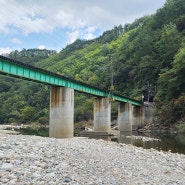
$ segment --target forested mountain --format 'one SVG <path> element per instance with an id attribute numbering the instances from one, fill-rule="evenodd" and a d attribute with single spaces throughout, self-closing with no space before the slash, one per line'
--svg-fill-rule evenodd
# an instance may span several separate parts
<path id="1" fill-rule="evenodd" d="M 145 100 L 150 99 L 155 101 L 158 109 L 159 120 L 162 124 L 166 124 L 178 122 L 185 123 L 185 39 L 185 5 L 184 0 L 167 0 L 164 6 L 153 15 L 144 16 L 136 20 L 131 24 L 127 24 L 123 26 L 116 26 L 111 30 L 105 32 L 98 38 L 89 41 L 81 40 L 77 40 L 58 53 L 53 52 L 45 54 L 43 58 L 34 54 L 35 61 L 31 62 L 27 55 L 16 59 L 26 61 L 37 66 L 93 85 L 108 89 L 110 85 L 110 74 L 109 70 L 111 60 L 113 65 L 113 71 L 115 91 L 130 97 L 141 99 L 143 93 L 145 96 Z M 47 105 L 40 106 L 42 100 L 38 99 L 37 92 L 44 99 L 49 99 L 49 93 L 47 86 L 43 86 L 32 83 L 15 81 L 14 85 L 10 80 L 0 78 L 2 84 L 0 94 L 0 102 L 1 110 L 8 111 L 8 113 L 0 116 L 0 123 L 6 122 L 16 121 L 18 117 L 20 121 L 24 121 L 25 112 L 30 109 L 40 113 L 31 120 L 45 119 L 48 112 L 48 108 L 49 100 Z M 82 96 L 76 97 L 76 115 L 79 119 L 88 119 L 92 114 L 91 100 Z M 88 106 L 90 111 L 88 117 L 86 113 Z M 26 88 L 24 90 L 25 85 L 34 86 Z M 13 102 L 20 105 L 15 107 Z M 30 89 L 36 89 L 33 93 Z M 18 84 L 24 83 L 23 87 Z M 17 93 L 12 96 L 12 92 Z M 10 102 L 8 106 L 7 100 Z M 25 54 L 28 51 L 24 50 Z M 17 51 L 17 56 L 20 54 Z M 28 116 L 27 120 L 31 119 Z"/>
<path id="2" fill-rule="evenodd" d="M 49 88 L 50 87 L 35 83 L 8 77 L 0 76 L 0 114 L 0 123 L 29 123 L 32 121 L 38 121 L 41 123 L 48 123 L 49 103 Z M 23 62 L 33 65 L 39 60 L 47 58 L 51 55 L 56 54 L 56 51 L 50 50 L 28 49 L 28 50 L 24 49 L 21 51 L 14 51 L 9 54 L 8 57 Z"/>
<path id="3" fill-rule="evenodd" d="M 48 57 L 57 53 L 55 50 L 51 50 L 41 49 L 43 50 L 37 49 L 31 49 L 25 50 L 27 49 L 23 49 L 20 51 L 16 50 L 10 53 L 8 56 L 9 57 L 15 60 L 18 60 L 31 65 L 36 65 L 34 64 L 40 60 L 48 58 Z"/>

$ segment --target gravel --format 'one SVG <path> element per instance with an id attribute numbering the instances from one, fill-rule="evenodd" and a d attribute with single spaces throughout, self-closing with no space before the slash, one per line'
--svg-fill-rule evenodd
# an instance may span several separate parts
<path id="1" fill-rule="evenodd" d="M 60 139 L 39 137 L 37 136 L 9 135 L 0 135 L 0 184 L 17 185 L 64 185 L 66 184 L 75 185 L 141 185 L 146 184 L 150 185 L 154 184 L 161 185 L 185 185 L 185 155 L 181 154 L 158 151 L 151 149 L 147 150 L 142 148 L 138 148 L 131 145 L 120 144 L 108 141 L 82 138 Z"/>

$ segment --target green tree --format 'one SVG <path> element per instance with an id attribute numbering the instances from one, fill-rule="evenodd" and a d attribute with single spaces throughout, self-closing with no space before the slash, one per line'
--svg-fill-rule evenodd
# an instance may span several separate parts
<path id="1" fill-rule="evenodd" d="M 35 108 L 30 106 L 25 106 L 21 111 L 21 115 L 20 115 L 22 123 L 32 122 L 31 121 L 33 120 L 33 116 L 34 118 L 36 111 L 35 113 Z"/>
<path id="2" fill-rule="evenodd" d="M 181 16 L 175 20 L 175 23 L 177 27 L 178 31 L 183 32 L 185 29 L 185 14 Z"/>
<path id="3" fill-rule="evenodd" d="M 161 70 L 161 72 L 165 70 L 171 69 L 173 61 L 173 58 L 176 53 L 180 47 L 179 43 L 181 43 L 181 36 L 179 32 L 177 31 L 176 26 L 176 25 L 171 23 L 169 24 L 164 26 L 161 32 L 159 40 L 155 43 L 155 50 L 157 59 L 160 61 L 156 67 L 160 70 Z"/>
<path id="4" fill-rule="evenodd" d="M 173 64 L 173 68 L 162 74 L 160 76 L 158 83 L 158 87 L 159 89 L 157 95 L 158 97 L 167 101 L 170 101 L 177 98 L 184 92 L 185 92 L 185 80 L 184 82 L 185 76 L 185 48 L 181 48 L 177 54 L 175 55 L 175 59 Z"/>

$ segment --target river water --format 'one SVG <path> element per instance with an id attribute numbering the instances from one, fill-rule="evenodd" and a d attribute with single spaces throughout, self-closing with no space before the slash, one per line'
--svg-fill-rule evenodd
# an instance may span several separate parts
<path id="1" fill-rule="evenodd" d="M 106 136 L 107 137 L 97 136 L 87 136 L 90 138 L 102 139 L 120 143 L 130 144 L 138 147 L 142 147 L 146 149 L 154 148 L 154 149 L 166 151 L 170 151 L 174 153 L 178 153 L 185 154 L 185 133 L 184 135 L 176 134 L 168 132 L 159 132 L 155 131 L 155 132 L 148 133 L 128 132 L 118 132 L 117 136 L 110 137 Z M 48 128 L 43 128 L 36 132 L 30 132 L 30 128 L 25 132 L 26 131 L 20 129 L 19 131 L 23 134 L 30 135 L 37 135 L 49 137 L 48 136 L 49 131 Z"/>
<path id="2" fill-rule="evenodd" d="M 162 133 L 157 132 L 147 133 L 129 132 L 121 132 L 116 136 L 112 137 L 90 136 L 90 138 L 102 139 L 120 143 L 129 144 L 139 147 L 141 147 L 145 149 L 149 149 L 153 148 L 159 151 L 161 150 L 164 151 L 170 151 L 174 153 L 176 153 L 185 154 L 185 135 L 175 134 L 173 134 L 169 132 L 160 132 Z"/>
<path id="3" fill-rule="evenodd" d="M 185 154 L 185 135 L 175 134 L 174 134 L 167 132 L 163 132 L 161 133 L 157 132 L 153 132 L 149 134 L 140 133 L 134 132 L 130 134 L 122 132 L 120 132 L 119 137 L 115 138 L 112 138 L 112 140 L 122 143 L 131 144 L 138 147 L 142 147 L 146 149 L 154 148 L 154 149 L 166 151 L 170 151 L 174 153 L 178 153 Z"/>

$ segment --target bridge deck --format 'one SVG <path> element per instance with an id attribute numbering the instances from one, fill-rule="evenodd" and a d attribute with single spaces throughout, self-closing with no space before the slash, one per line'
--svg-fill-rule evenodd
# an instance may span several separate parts
<path id="1" fill-rule="evenodd" d="M 29 65 L 9 58 L 2 56 L 0 56 L 0 74 L 12 76 L 16 78 L 21 78 L 26 80 L 33 81 L 49 85 L 61 86 L 71 88 L 79 92 L 81 92 L 89 94 L 96 96 L 104 97 L 108 97 L 109 93 L 105 90 L 87 84 L 82 82 L 59 75 L 46 70 Z M 142 104 L 141 102 L 121 95 L 115 94 L 113 94 L 113 99 L 117 100 L 115 101 L 126 102 L 134 105 L 141 106 Z"/>

